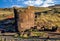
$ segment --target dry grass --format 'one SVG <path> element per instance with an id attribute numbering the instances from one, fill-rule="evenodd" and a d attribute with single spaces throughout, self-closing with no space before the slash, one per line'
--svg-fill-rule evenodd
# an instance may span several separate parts
<path id="1" fill-rule="evenodd" d="M 45 14 L 41 15 L 37 18 L 37 24 L 39 21 L 40 25 L 42 25 L 49 26 L 49 25 L 53 26 L 57 26 L 56 25 L 60 27 L 60 14 L 46 14 L 44 15 Z"/>

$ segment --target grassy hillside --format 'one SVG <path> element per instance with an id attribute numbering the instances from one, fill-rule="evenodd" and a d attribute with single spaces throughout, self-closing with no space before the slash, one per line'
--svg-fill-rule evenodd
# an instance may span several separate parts
<path id="1" fill-rule="evenodd" d="M 37 21 L 36 22 L 37 26 L 41 27 L 44 26 L 50 28 L 53 26 L 57 26 L 60 27 L 60 8 L 50 8 L 50 10 L 45 11 L 47 10 L 40 12 L 42 13 L 37 14 L 37 18 L 36 19 Z"/>
<path id="2" fill-rule="evenodd" d="M 0 9 L 0 20 L 8 19 L 9 18 L 13 18 L 14 16 L 14 14 L 13 9 L 9 8 L 3 8 L 5 9 Z"/>
<path id="3" fill-rule="evenodd" d="M 50 14 L 45 14 L 47 15 L 42 15 L 37 18 L 37 22 L 41 22 L 40 23 L 42 22 L 42 24 L 48 25 L 48 24 L 52 26 L 58 25 L 60 28 L 60 14 L 52 14 L 54 15 Z"/>

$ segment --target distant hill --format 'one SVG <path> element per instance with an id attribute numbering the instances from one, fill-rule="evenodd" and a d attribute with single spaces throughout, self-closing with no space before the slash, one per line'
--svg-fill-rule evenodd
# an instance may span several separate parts
<path id="1" fill-rule="evenodd" d="M 51 8 L 60 8 L 60 4 L 57 4 L 53 6 L 48 6 Z"/>

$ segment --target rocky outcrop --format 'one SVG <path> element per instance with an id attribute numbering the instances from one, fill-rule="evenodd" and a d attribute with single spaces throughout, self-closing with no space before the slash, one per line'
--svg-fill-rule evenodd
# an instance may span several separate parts
<path id="1" fill-rule="evenodd" d="M 24 32 L 24 30 L 29 29 L 32 27 L 37 26 L 37 29 L 41 29 L 41 27 L 45 26 L 43 27 L 47 27 L 51 29 L 52 26 L 56 26 L 56 24 L 59 28 L 60 26 L 60 8 L 54 7 L 55 8 L 51 7 L 46 8 L 40 7 L 42 8 L 30 6 L 26 8 L 15 8 L 17 12 L 15 13 L 19 15 L 16 16 L 18 16 L 17 23 L 18 23 L 18 27 L 15 28 L 18 28 L 19 32 Z M 14 9 L 9 8 L 11 9 L 7 8 L 5 9 L 0 9 L 0 14 L 4 16 L 8 16 L 9 17 L 4 18 L 6 17 L 1 17 L 0 15 L 0 19 L 3 18 L 1 19 L 12 18 L 13 17 L 14 19 L 14 11 L 13 13 Z M 38 12 L 38 13 L 37 14 L 37 12 Z M 5 14 L 6 15 L 4 15 L 4 14 Z"/>
<path id="2" fill-rule="evenodd" d="M 19 32 L 23 31 L 27 29 L 31 29 L 29 28 L 34 27 L 34 22 L 35 16 L 33 7 L 29 7 L 23 11 L 22 10 L 19 14 L 18 24 L 18 28 Z"/>

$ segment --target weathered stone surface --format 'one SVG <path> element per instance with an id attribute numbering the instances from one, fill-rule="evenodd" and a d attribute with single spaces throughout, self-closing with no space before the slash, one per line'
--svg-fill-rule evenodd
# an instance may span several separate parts
<path id="1" fill-rule="evenodd" d="M 19 31 L 23 31 L 27 29 L 31 29 L 29 28 L 34 27 L 34 20 L 35 16 L 34 13 L 34 9 L 32 7 L 28 7 L 28 8 L 24 10 L 25 11 L 21 13 L 20 11 L 19 17 L 18 21 L 19 19 L 18 24 L 18 29 Z"/>

